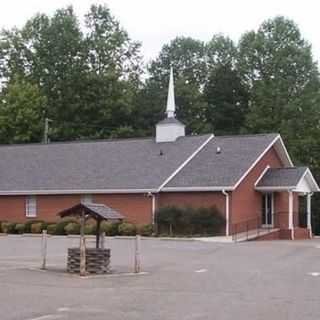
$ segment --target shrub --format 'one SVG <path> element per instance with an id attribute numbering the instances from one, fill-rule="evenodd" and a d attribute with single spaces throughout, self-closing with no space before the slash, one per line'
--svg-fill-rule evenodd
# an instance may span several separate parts
<path id="1" fill-rule="evenodd" d="M 84 228 L 84 234 L 88 235 L 92 235 L 96 234 L 96 225 L 92 223 L 89 223 L 85 225 Z"/>
<path id="2" fill-rule="evenodd" d="M 59 221 L 56 225 L 55 232 L 56 235 L 63 235 L 67 234 L 65 232 L 65 228 L 70 222 L 77 223 L 77 220 L 68 218 L 69 219 L 63 219 Z"/>
<path id="3" fill-rule="evenodd" d="M 179 221 L 182 215 L 184 210 L 180 208 L 173 206 L 166 206 L 168 207 L 163 207 L 157 210 L 156 214 L 158 227 L 159 225 L 160 232 L 164 232 L 163 228 L 164 229 L 171 235 L 176 231 L 176 229 L 179 225 Z"/>
<path id="4" fill-rule="evenodd" d="M 163 233 L 167 232 L 171 235 L 176 234 L 184 235 L 197 233 L 198 234 L 207 234 L 212 235 L 217 234 L 221 232 L 222 228 L 225 224 L 225 218 L 221 215 L 219 210 L 215 207 L 208 208 L 204 207 L 194 208 L 179 208 L 174 206 L 172 207 L 164 207 L 159 209 L 156 214 L 158 228 L 158 232 Z"/>
<path id="5" fill-rule="evenodd" d="M 55 234 L 56 230 L 56 227 L 57 225 L 53 223 L 52 224 L 48 224 L 47 227 L 47 233 L 51 235 Z"/>
<path id="6" fill-rule="evenodd" d="M 103 221 L 101 224 L 101 232 L 106 232 L 104 233 L 108 236 L 115 236 L 119 234 L 119 229 L 118 231 L 119 223 L 114 223 Z"/>
<path id="7" fill-rule="evenodd" d="M 64 229 L 65 233 L 69 235 L 70 234 L 79 234 L 80 232 L 80 227 L 79 223 L 73 222 L 69 222 L 65 227 Z"/>
<path id="8" fill-rule="evenodd" d="M 4 233 L 11 233 L 9 234 L 15 233 L 15 227 L 16 223 L 8 222 L 2 222 L 1 226 L 3 234 Z"/>
<path id="9" fill-rule="evenodd" d="M 199 208 L 195 213 L 192 218 L 192 223 L 194 227 L 194 231 L 201 234 L 207 234 L 212 235 L 217 234 L 222 231 L 221 230 L 224 225 L 225 225 L 225 221 L 224 217 L 220 214 L 219 210 L 215 207 L 210 207 L 212 208 Z"/>
<path id="10" fill-rule="evenodd" d="M 118 230 L 119 228 L 119 234 L 122 235 L 127 236 L 131 236 L 136 235 L 136 227 L 135 225 L 130 223 L 125 223 L 125 222 L 120 224 Z"/>
<path id="11" fill-rule="evenodd" d="M 42 220 L 28 220 L 25 224 L 24 234 L 25 233 L 31 233 L 31 228 L 32 224 L 38 223 L 45 224 Z"/>
<path id="12" fill-rule="evenodd" d="M 151 224 L 144 224 L 146 225 L 142 225 L 138 227 L 138 233 L 143 236 L 151 236 L 153 234 L 154 228 L 153 230 L 153 225 Z"/>
<path id="13" fill-rule="evenodd" d="M 36 222 L 38 223 L 33 223 L 31 226 L 31 233 L 34 234 L 38 234 L 42 232 L 43 228 L 43 223 L 41 222 Z"/>
<path id="14" fill-rule="evenodd" d="M 25 229 L 25 224 L 21 223 L 19 223 L 15 225 L 15 229 L 16 233 L 21 234 L 23 234 Z"/>

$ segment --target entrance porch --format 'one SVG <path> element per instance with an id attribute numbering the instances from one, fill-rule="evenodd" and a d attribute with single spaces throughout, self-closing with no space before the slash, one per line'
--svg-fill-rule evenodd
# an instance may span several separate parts
<path id="1" fill-rule="evenodd" d="M 262 205 L 261 208 L 261 228 L 279 229 L 279 239 L 303 239 L 312 237 L 312 214 L 311 201 L 313 193 L 320 190 L 309 169 L 304 167 L 293 167 L 291 168 L 268 168 L 261 178 L 256 182 L 256 190 L 261 192 Z"/>

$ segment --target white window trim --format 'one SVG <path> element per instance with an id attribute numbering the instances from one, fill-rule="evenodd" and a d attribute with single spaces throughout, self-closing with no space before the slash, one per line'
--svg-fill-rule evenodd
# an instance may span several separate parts
<path id="1" fill-rule="evenodd" d="M 26 196 L 25 205 L 25 214 L 27 218 L 33 218 L 37 217 L 37 200 L 36 196 L 32 195 L 28 195 L 30 196 Z"/>

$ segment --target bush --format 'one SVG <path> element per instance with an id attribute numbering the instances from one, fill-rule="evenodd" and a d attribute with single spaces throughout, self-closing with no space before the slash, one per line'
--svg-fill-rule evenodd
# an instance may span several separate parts
<path id="1" fill-rule="evenodd" d="M 65 226 L 64 230 L 67 235 L 72 234 L 79 234 L 80 232 L 80 224 L 75 222 L 70 222 Z"/>
<path id="2" fill-rule="evenodd" d="M 212 207 L 210 208 L 199 208 L 192 217 L 192 218 L 191 222 L 194 227 L 194 232 L 202 234 L 214 235 L 220 233 L 222 228 L 225 224 L 225 220 L 224 218 L 216 207 Z"/>
<path id="3" fill-rule="evenodd" d="M 74 223 L 78 223 L 77 220 L 68 218 L 69 219 L 63 219 L 59 221 L 56 225 L 55 232 L 56 235 L 63 235 L 67 234 L 65 232 L 65 228 L 68 224 L 72 222 Z"/>
<path id="4" fill-rule="evenodd" d="M 158 231 L 167 233 L 167 231 L 169 235 L 172 235 L 178 231 L 177 228 L 179 227 L 181 218 L 183 216 L 185 209 L 180 208 L 173 206 L 166 206 L 168 207 L 163 207 L 157 210 L 156 216 L 157 218 L 157 222 L 159 229 Z"/>
<path id="5" fill-rule="evenodd" d="M 9 234 L 15 233 L 15 229 L 16 223 L 8 222 L 2 222 L 1 226 L 3 234 L 4 233 L 11 233 Z"/>
<path id="6" fill-rule="evenodd" d="M 128 236 L 132 236 L 136 235 L 136 227 L 135 225 L 130 223 L 125 223 L 125 222 L 120 224 L 118 230 L 120 235 Z"/>
<path id="7" fill-rule="evenodd" d="M 23 234 L 25 229 L 25 224 L 21 223 L 19 223 L 15 225 L 15 229 L 16 233 L 21 234 Z"/>
<path id="8" fill-rule="evenodd" d="M 119 229 L 118 231 L 119 223 L 114 223 L 103 221 L 101 224 L 101 232 L 106 232 L 104 233 L 108 236 L 115 236 L 119 234 Z"/>
<path id="9" fill-rule="evenodd" d="M 31 228 L 32 224 L 40 223 L 45 225 L 45 223 L 41 220 L 28 220 L 25 224 L 24 234 L 25 233 L 31 233 Z"/>
<path id="10" fill-rule="evenodd" d="M 47 227 L 47 233 L 51 235 L 55 234 L 56 232 L 56 228 L 57 224 L 51 223 L 52 224 L 48 224 Z"/>
<path id="11" fill-rule="evenodd" d="M 85 225 L 84 228 L 84 234 L 87 235 L 92 235 L 96 234 L 96 225 L 92 223 L 89 223 Z"/>
<path id="12" fill-rule="evenodd" d="M 36 222 L 38 223 L 33 223 L 31 226 L 31 233 L 34 234 L 38 234 L 42 232 L 43 228 L 44 227 L 42 222 Z"/>
<path id="13" fill-rule="evenodd" d="M 151 224 L 144 224 L 146 225 L 142 225 L 138 227 L 138 233 L 143 236 L 151 236 L 153 234 L 154 230 L 153 225 Z"/>
<path id="14" fill-rule="evenodd" d="M 221 215 L 219 210 L 215 207 L 208 208 L 204 207 L 194 208 L 180 208 L 172 206 L 170 207 L 164 207 L 157 210 L 156 216 L 157 218 L 158 232 L 163 233 L 168 233 L 172 236 L 173 234 L 180 235 L 200 234 L 211 235 L 219 234 L 225 224 L 225 218 Z"/>

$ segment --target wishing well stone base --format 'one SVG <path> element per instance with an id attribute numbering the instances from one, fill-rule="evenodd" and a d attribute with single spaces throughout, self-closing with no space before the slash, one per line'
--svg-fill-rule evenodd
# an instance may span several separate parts
<path id="1" fill-rule="evenodd" d="M 106 249 L 86 248 L 86 272 L 90 274 L 104 274 L 109 272 L 110 258 L 110 249 Z M 72 273 L 80 273 L 80 248 L 68 248 L 67 272 Z"/>

